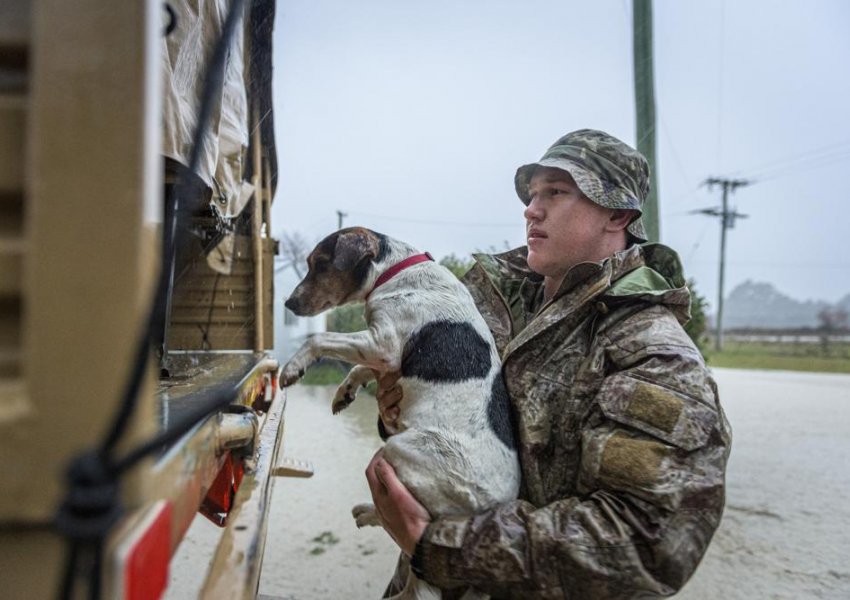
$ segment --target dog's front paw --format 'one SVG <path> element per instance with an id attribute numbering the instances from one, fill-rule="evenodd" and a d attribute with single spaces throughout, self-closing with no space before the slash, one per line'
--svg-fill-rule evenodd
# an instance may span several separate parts
<path id="1" fill-rule="evenodd" d="M 337 388 L 332 404 L 332 412 L 335 415 L 345 409 L 354 401 L 357 390 L 357 386 L 353 384 L 347 379 Z"/>
<path id="2" fill-rule="evenodd" d="M 357 504 L 352 509 L 352 514 L 355 520 L 357 527 L 361 528 L 365 526 L 380 526 L 381 524 L 374 505 L 370 503 Z"/>
<path id="3" fill-rule="evenodd" d="M 306 373 L 306 368 L 294 360 L 292 360 L 284 366 L 280 376 L 280 387 L 287 387 L 292 385 L 298 381 Z"/>

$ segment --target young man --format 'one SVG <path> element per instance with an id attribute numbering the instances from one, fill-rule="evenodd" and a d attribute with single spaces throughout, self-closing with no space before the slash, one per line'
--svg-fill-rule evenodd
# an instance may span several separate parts
<path id="1" fill-rule="evenodd" d="M 478 515 L 433 519 L 396 478 L 391 466 L 377 454 L 367 469 L 367 479 L 384 526 L 410 560 L 419 577 L 444 589 L 472 587 L 499 598 L 642 598 L 675 594 L 692 575 L 720 521 L 724 500 L 724 473 L 732 437 L 711 378 L 701 356 L 681 326 L 689 319 L 689 297 L 677 254 L 660 244 L 647 244 L 639 213 L 649 189 L 647 163 L 641 154 L 603 131 L 579 130 L 560 138 L 538 162 L 520 167 L 515 178 L 516 190 L 525 207 L 528 247 L 493 256 L 480 255 L 465 280 L 500 347 L 504 373 L 513 408 L 523 476 L 521 498 Z M 383 421 L 392 424 L 400 391 L 385 378 L 379 396 Z"/>

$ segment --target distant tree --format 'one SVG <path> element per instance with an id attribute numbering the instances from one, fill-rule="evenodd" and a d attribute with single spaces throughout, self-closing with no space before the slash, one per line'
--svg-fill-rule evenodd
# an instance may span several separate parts
<path id="1" fill-rule="evenodd" d="M 848 313 L 843 308 L 839 307 L 830 308 L 826 307 L 819 311 L 818 315 L 819 327 L 822 353 L 827 357 L 830 353 L 830 336 L 848 327 Z"/>
<path id="2" fill-rule="evenodd" d="M 704 356 L 708 339 L 706 335 L 707 327 L 706 310 L 708 306 L 707 300 L 697 292 L 695 280 L 691 279 L 686 283 L 691 295 L 691 303 L 690 307 L 691 319 L 683 328 Z M 474 264 L 472 257 L 464 260 L 453 253 L 442 258 L 439 263 L 449 269 L 460 279 Z M 492 246 L 480 253 L 496 254 L 504 251 Z"/>
<path id="3" fill-rule="evenodd" d="M 705 355 L 705 347 L 708 341 L 706 334 L 707 327 L 706 316 L 706 311 L 708 303 L 704 296 L 700 295 L 696 290 L 696 283 L 694 279 L 687 280 L 687 286 L 690 292 L 690 306 L 691 318 L 684 328 L 686 332 L 693 341 L 703 355 Z"/>
<path id="4" fill-rule="evenodd" d="M 471 258 L 464 260 L 453 253 L 442 258 L 438 263 L 447 268 L 459 279 L 471 268 L 474 262 Z"/>
<path id="5" fill-rule="evenodd" d="M 279 250 L 279 254 L 281 258 L 279 269 L 291 267 L 299 278 L 303 278 L 305 274 L 307 256 L 309 255 L 311 248 L 311 244 L 298 232 L 285 232 L 280 235 Z"/>
<path id="6" fill-rule="evenodd" d="M 348 333 L 365 330 L 367 327 L 364 314 L 364 307 L 363 303 L 355 303 L 338 307 L 329 312 L 326 318 L 326 327 L 328 331 L 346 333 Z"/>
<path id="7" fill-rule="evenodd" d="M 831 308 L 827 307 L 818 312 L 819 329 L 832 332 L 841 330 L 847 327 L 848 323 L 848 313 L 843 308 L 837 307 Z"/>

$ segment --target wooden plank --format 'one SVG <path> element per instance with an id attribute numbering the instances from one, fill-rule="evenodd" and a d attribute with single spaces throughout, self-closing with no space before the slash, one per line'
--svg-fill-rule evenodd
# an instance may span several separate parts
<path id="1" fill-rule="evenodd" d="M 253 317 L 251 312 L 243 310 L 229 310 L 222 308 L 199 307 L 189 308 L 188 307 L 172 313 L 172 324 L 177 325 L 183 323 L 205 323 L 209 322 L 242 325 L 253 328 Z"/>
<path id="2" fill-rule="evenodd" d="M 209 345 L 205 345 L 203 330 L 196 324 L 181 324 L 174 324 L 169 330 L 169 348 L 176 350 L 227 350 L 237 348 L 250 348 L 253 340 L 253 327 L 241 327 L 225 324 L 213 324 L 207 332 L 206 338 Z"/>

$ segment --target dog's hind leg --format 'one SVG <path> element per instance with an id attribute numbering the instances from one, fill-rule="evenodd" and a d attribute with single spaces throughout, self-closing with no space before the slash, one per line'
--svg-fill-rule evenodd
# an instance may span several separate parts
<path id="1" fill-rule="evenodd" d="M 359 529 L 365 526 L 382 526 L 374 505 L 370 503 L 356 504 L 352 509 L 352 514 L 355 519 L 356 524 Z"/>
<path id="2" fill-rule="evenodd" d="M 345 379 L 337 389 L 332 404 L 332 413 L 336 414 L 348 407 L 354 400 L 359 387 L 375 379 L 375 372 L 371 369 L 361 365 L 357 365 L 350 370 Z"/>

